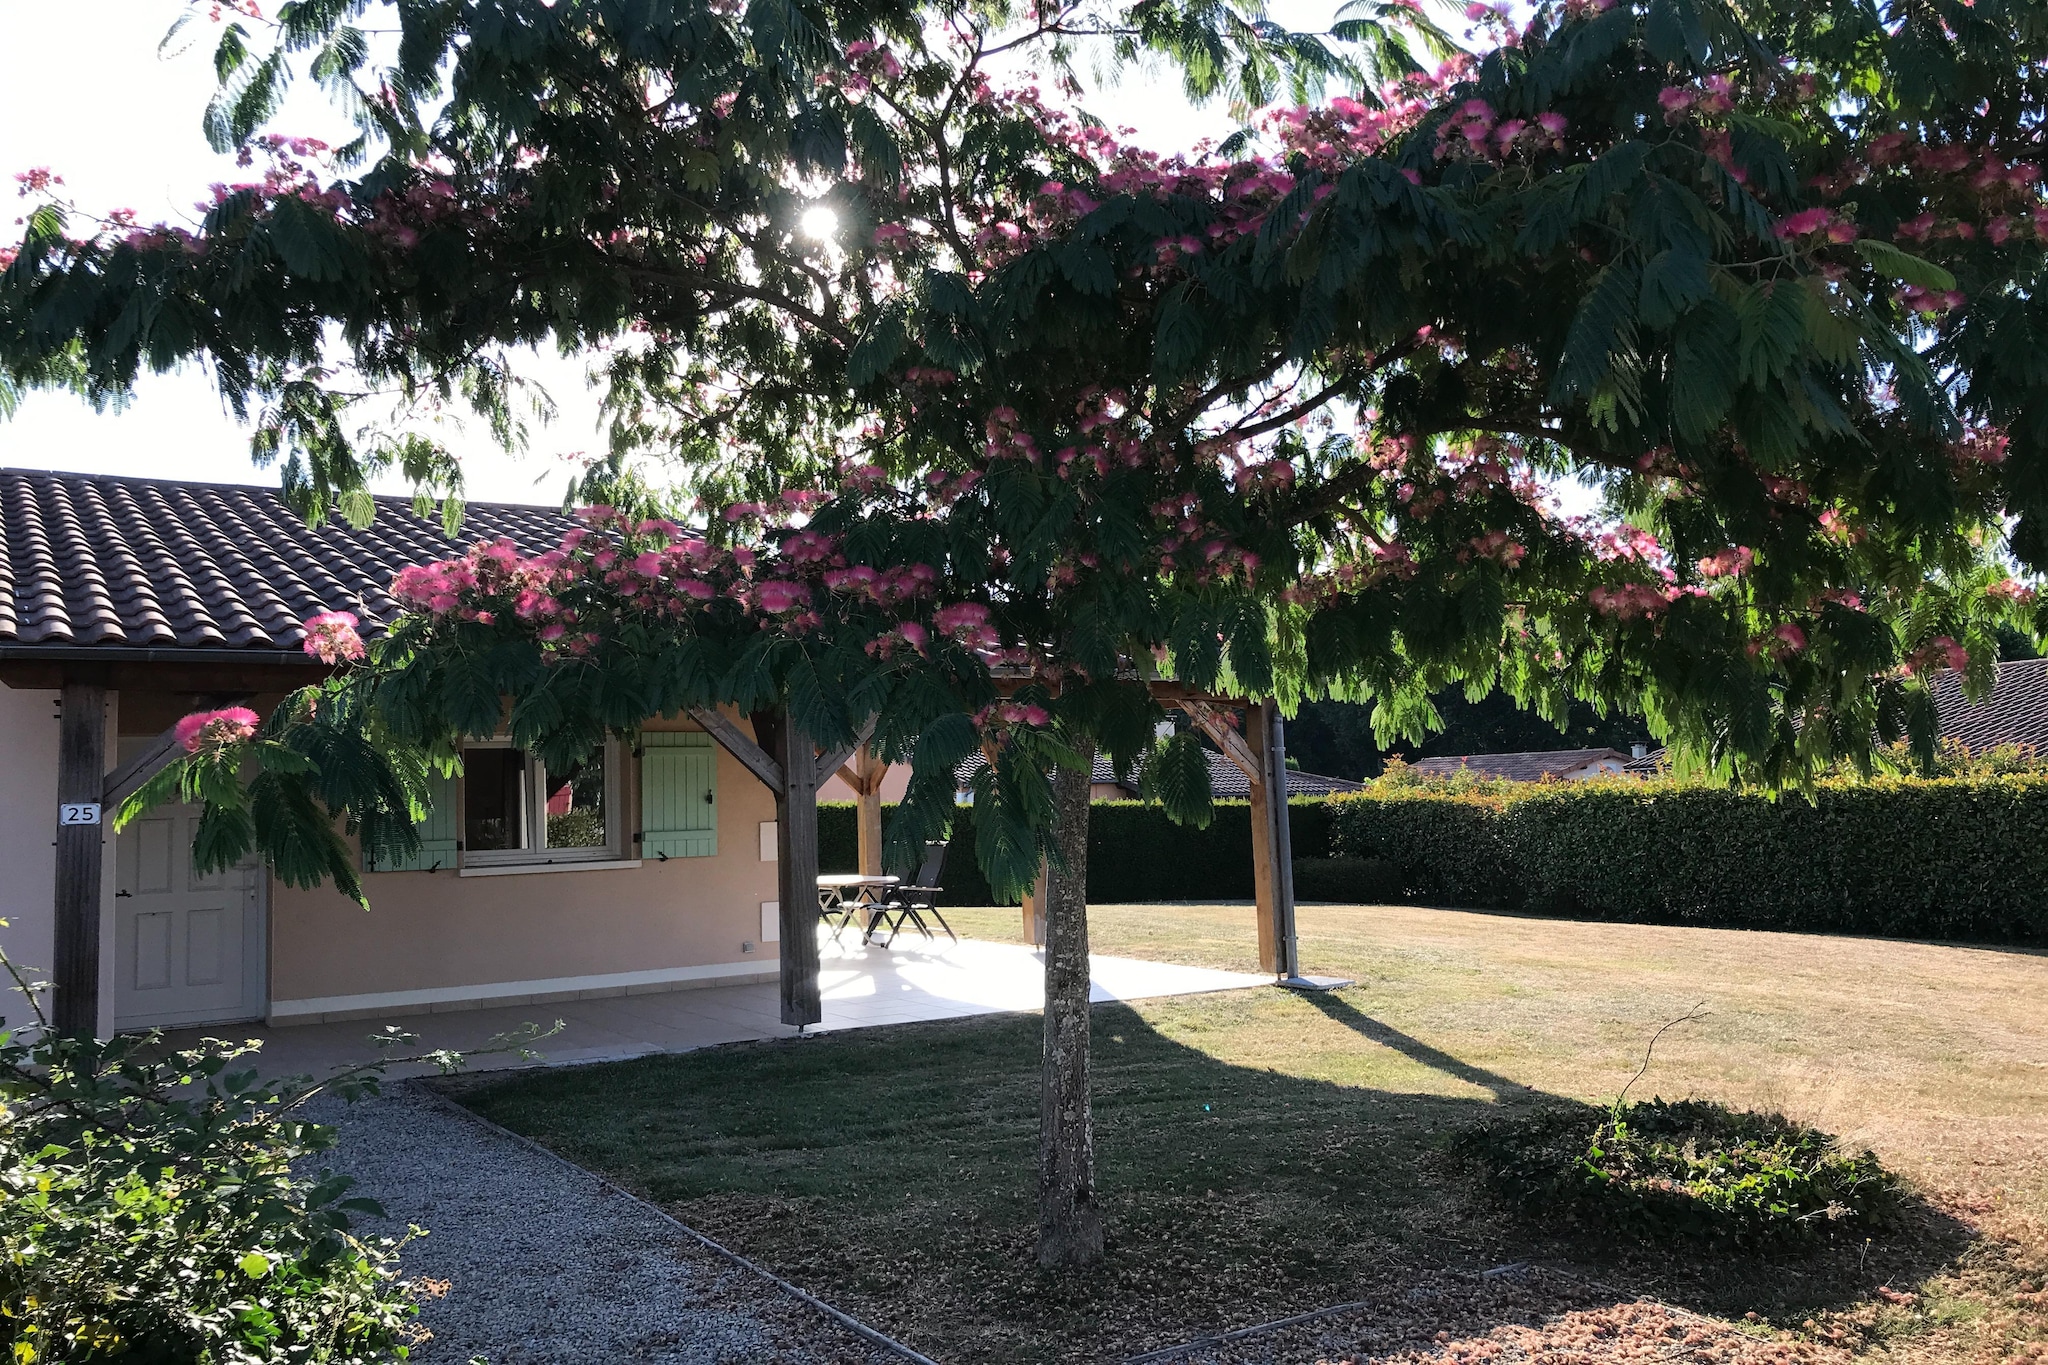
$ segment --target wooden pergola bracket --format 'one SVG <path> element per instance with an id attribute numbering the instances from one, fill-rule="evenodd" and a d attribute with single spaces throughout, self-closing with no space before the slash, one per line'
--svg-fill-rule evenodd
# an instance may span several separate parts
<path id="1" fill-rule="evenodd" d="M 780 1012 L 783 1022 L 800 1028 L 822 1021 L 819 948 L 816 930 L 818 915 L 818 863 L 817 788 L 856 753 L 864 754 L 876 720 L 872 716 L 858 730 L 858 744 L 823 752 L 786 712 L 757 715 L 754 728 L 769 745 L 765 747 L 724 713 L 708 707 L 690 710 L 689 716 L 772 792 L 776 802 L 777 890 L 780 972 Z M 879 860 L 879 834 L 877 830 L 875 858 Z"/>
<path id="2" fill-rule="evenodd" d="M 688 713 L 712 738 L 773 792 L 780 793 L 784 785 L 783 769 L 780 763 L 728 717 L 713 708 L 694 708 Z"/>

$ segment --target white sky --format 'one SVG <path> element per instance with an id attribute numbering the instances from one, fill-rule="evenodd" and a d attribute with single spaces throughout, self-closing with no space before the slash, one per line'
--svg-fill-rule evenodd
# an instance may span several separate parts
<path id="1" fill-rule="evenodd" d="M 91 211 L 132 207 L 143 220 L 194 220 L 211 183 L 248 178 L 229 157 L 212 154 L 199 130 L 201 112 L 213 88 L 210 55 L 217 29 L 201 16 L 179 37 L 184 50 L 160 56 L 158 44 L 185 6 L 177 0 L 0 0 L 0 201 L 12 201 L 14 172 L 45 165 L 64 178 L 68 194 Z M 0 420 L 0 465 L 275 485 L 277 472 L 252 466 L 245 430 L 230 417 L 202 373 L 146 377 L 123 412 L 99 413 L 67 393 L 28 393 L 12 421 Z M 471 500 L 556 502 L 567 480 L 564 455 L 603 450 L 595 397 L 585 385 L 580 361 L 534 356 L 527 372 L 544 384 L 561 410 L 556 422 L 535 430 L 530 452 L 518 459 L 498 450 L 483 432 L 438 433 L 463 456 Z M 1102 118 L 1138 128 L 1147 143 L 1176 151 L 1231 130 L 1222 108 L 1192 109 L 1169 77 L 1127 76 L 1120 86 L 1088 102 Z M 348 135 L 311 85 L 299 87 L 273 130 L 343 141 Z M 1295 0 L 1275 8 L 1275 16 L 1303 26 L 1327 24 L 1336 0 Z M 0 218 L 0 236 L 14 241 L 20 230 L 10 213 Z"/>

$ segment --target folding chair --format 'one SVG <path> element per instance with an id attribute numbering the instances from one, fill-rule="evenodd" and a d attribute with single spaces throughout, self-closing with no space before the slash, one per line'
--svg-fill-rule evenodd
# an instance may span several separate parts
<path id="1" fill-rule="evenodd" d="M 833 928 L 832 941 L 837 945 L 846 927 L 853 922 L 857 914 L 868 908 L 860 903 L 858 895 L 850 899 L 842 892 L 835 892 L 829 904 L 821 894 L 820 923 Z"/>
<path id="2" fill-rule="evenodd" d="M 936 901 L 943 889 L 940 883 L 947 846 L 943 840 L 925 843 L 925 858 L 915 877 L 890 889 L 890 899 L 882 903 L 864 938 L 864 942 L 873 942 L 877 933 L 886 930 L 888 937 L 881 945 L 888 948 L 907 920 L 927 939 L 935 938 L 923 917 L 929 914 L 954 943 L 958 938 L 937 907 Z"/>

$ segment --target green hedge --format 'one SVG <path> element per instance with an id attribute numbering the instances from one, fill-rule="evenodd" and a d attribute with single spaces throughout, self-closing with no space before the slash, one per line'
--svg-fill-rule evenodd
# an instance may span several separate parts
<path id="1" fill-rule="evenodd" d="M 1092 902 L 1247 900 L 1253 896 L 1249 802 L 1218 801 L 1211 824 L 1201 830 L 1174 824 L 1159 807 L 1133 802 L 1096 802 L 1091 806 L 1088 898 Z M 944 876 L 947 903 L 969 905 L 996 903 L 973 855 L 972 807 L 959 807 L 951 837 Z M 821 803 L 819 810 L 820 869 L 826 872 L 850 872 L 857 868 L 856 806 L 849 803 Z M 1290 800 L 1290 833 L 1296 859 L 1323 859 L 1331 852 L 1327 806 L 1320 797 Z M 894 806 L 883 807 L 885 831 Z"/>
<path id="2" fill-rule="evenodd" d="M 1526 792 L 1453 794 L 1411 788 L 1337 798 L 1329 804 L 1333 852 L 1394 863 L 1404 896 L 1418 901 L 1620 920 L 1858 933 L 2016 943 L 2048 943 L 2048 776 L 2010 775 L 1946 780 L 1887 779 L 1822 784 L 1812 802 L 1797 794 L 1779 798 L 1673 782 L 1600 782 L 1531 786 Z"/>
<path id="3" fill-rule="evenodd" d="M 1403 880 L 1400 868 L 1384 860 L 1337 856 L 1294 860 L 1294 888 L 1297 902 L 1322 901 L 1364 905 L 1398 903 L 1403 899 Z"/>

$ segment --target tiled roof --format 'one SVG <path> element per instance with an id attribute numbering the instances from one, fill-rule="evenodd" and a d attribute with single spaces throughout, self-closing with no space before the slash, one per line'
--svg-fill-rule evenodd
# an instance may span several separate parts
<path id="1" fill-rule="evenodd" d="M 1613 760 L 1619 765 L 1628 764 L 1629 755 L 1610 748 L 1469 755 L 1420 759 L 1410 765 L 1411 771 L 1426 775 L 1449 776 L 1461 771 L 1468 771 L 1480 777 L 1530 782 L 1540 781 L 1548 777 L 1560 777 L 1603 760 Z"/>
<path id="2" fill-rule="evenodd" d="M 123 648 L 290 651 L 302 645 L 301 622 L 322 610 L 350 610 L 374 626 L 396 612 L 386 588 L 399 567 L 455 554 L 476 540 L 508 536 L 528 554 L 553 546 L 570 522 L 555 508 L 470 503 L 457 541 L 446 540 L 438 523 L 415 516 L 407 499 L 379 498 L 374 522 L 359 530 L 336 518 L 311 529 L 270 490 L 254 487 L 4 469 L 0 479 L 0 646 L 58 649 Z"/>
<path id="3" fill-rule="evenodd" d="M 2004 745 L 2030 745 L 2048 754 L 2048 659 L 2008 661 L 1997 665 L 1995 682 L 1990 694 L 1975 704 L 1964 698 L 1960 674 L 1946 670 L 1929 681 L 1942 738 L 1961 742 L 1974 752 Z"/>
<path id="4" fill-rule="evenodd" d="M 1946 670 L 1932 677 L 1929 685 L 1937 710 L 1939 738 L 1961 743 L 1975 753 L 2005 745 L 2031 746 L 2048 755 L 2048 659 L 2006 661 L 1996 665 L 1996 678 L 1991 693 L 1975 704 L 1964 698 L 1960 674 Z M 1647 775 L 1661 771 L 1668 764 L 1668 752 L 1661 746 L 1643 758 L 1625 765 L 1629 773 Z"/>
<path id="5" fill-rule="evenodd" d="M 1221 753 L 1212 750 L 1207 752 L 1213 798 L 1219 799 L 1249 799 L 1249 781 L 1241 770 Z M 1286 788 L 1289 796 L 1319 796 L 1362 789 L 1363 783 L 1289 769 Z M 1099 785 L 1118 784 L 1135 795 L 1139 788 L 1139 775 L 1135 769 L 1119 782 L 1109 757 L 1098 753 L 1093 760 L 1092 782 Z M 963 790 L 984 765 L 983 756 L 976 754 L 963 761 L 956 769 L 956 777 Z"/>

